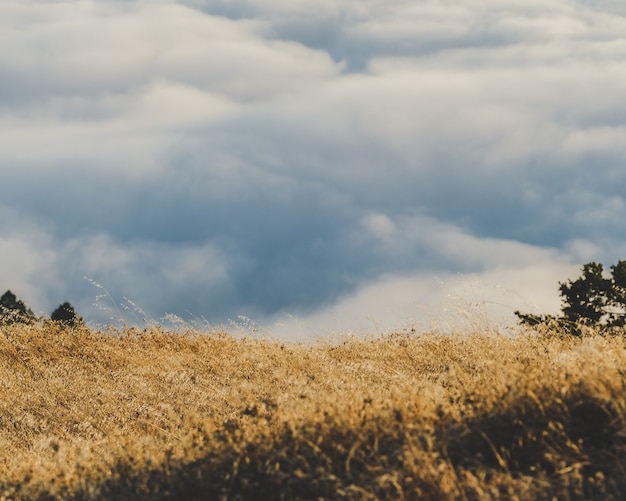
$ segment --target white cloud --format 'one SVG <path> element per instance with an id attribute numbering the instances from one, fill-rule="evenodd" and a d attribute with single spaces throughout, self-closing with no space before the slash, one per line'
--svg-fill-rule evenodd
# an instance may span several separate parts
<path id="1" fill-rule="evenodd" d="M 19 162 L 24 170 L 27 162 L 66 163 L 107 163 L 105 168 L 146 173 L 180 131 L 201 123 L 205 125 L 238 112 L 241 103 L 304 91 L 338 74 L 340 68 L 324 52 L 312 50 L 292 42 L 266 39 L 267 29 L 264 23 L 250 20 L 235 21 L 201 14 L 193 10 L 165 2 L 132 5 L 88 2 L 54 4 L 11 2 L 0 22 L 0 31 L 11 34 L 0 39 L 0 66 L 4 75 L 0 90 L 1 159 L 9 164 Z"/>
<path id="2" fill-rule="evenodd" d="M 2 273 L 0 273 L 1 293 L 10 290 L 29 305 L 36 305 L 40 307 L 47 303 L 47 298 L 41 286 L 47 283 L 51 275 L 54 277 L 53 267 L 54 263 L 54 253 L 50 246 L 50 241 L 44 236 L 39 235 L 11 234 L 0 235 L 0 259 L 2 263 Z M 40 310 L 34 309 L 35 313 L 39 314 Z"/>
<path id="3" fill-rule="evenodd" d="M 498 268 L 483 273 L 461 274 L 450 274 L 442 270 L 401 276 L 386 276 L 359 287 L 356 291 L 333 304 L 308 315 L 280 315 L 269 318 L 262 324 L 269 334 L 277 338 L 308 340 L 319 338 L 331 338 L 348 333 L 360 335 L 394 333 L 414 328 L 417 332 L 433 331 L 444 332 L 493 329 L 504 333 L 518 324 L 513 312 L 519 310 L 525 313 L 546 314 L 559 314 L 561 303 L 558 291 L 558 283 L 577 276 L 578 268 L 561 259 L 550 259 L 547 255 L 545 260 L 532 264 Z"/>
<path id="4" fill-rule="evenodd" d="M 29 80 L 29 86 L 24 89 L 13 89 L 21 92 L 65 94 L 79 92 L 126 92 L 138 85 L 147 85 L 154 77 L 166 78 L 198 87 L 204 90 L 244 99 L 280 94 L 315 84 L 319 80 L 334 75 L 339 69 L 325 53 L 308 49 L 296 43 L 267 39 L 267 28 L 263 22 L 248 20 L 232 20 L 200 14 L 194 10 L 168 3 L 140 3 L 131 8 L 118 4 L 87 2 L 60 4 L 46 7 L 36 2 L 14 7 L 24 13 L 43 11 L 47 14 L 29 22 L 10 15 L 3 18 L 0 28 L 14 34 L 0 42 L 0 62 L 11 77 Z"/>
<path id="5" fill-rule="evenodd" d="M 430 267 L 428 271 L 407 271 L 399 274 L 390 273 L 359 283 L 354 292 L 349 293 L 330 306 L 323 306 L 313 313 L 301 315 L 278 315 L 266 319 L 264 324 L 269 333 L 277 337 L 309 339 L 351 332 L 359 334 L 393 332 L 413 327 L 420 331 L 436 329 L 446 332 L 457 329 L 479 329 L 492 328 L 505 330 L 516 324 L 515 310 L 544 314 L 558 314 L 560 306 L 557 283 L 576 276 L 579 265 L 572 264 L 566 253 L 505 240 L 477 238 L 463 232 L 458 228 L 421 217 L 400 218 L 397 222 L 382 214 L 370 214 L 364 218 L 363 228 L 382 244 L 389 260 L 406 260 L 406 254 L 424 255 L 423 248 L 428 248 L 430 253 L 438 254 L 444 265 L 438 268 L 429 258 Z M 452 274 L 447 270 L 465 268 L 473 271 Z"/>
<path id="6" fill-rule="evenodd" d="M 579 260 L 617 259 L 626 248 L 622 235 L 626 115 L 624 17 L 611 2 L 478 0 L 458 1 L 351 0 L 331 1 L 159 1 L 3 2 L 0 8 L 0 196 L 12 215 L 0 227 L 0 253 L 11 265 L 0 278 L 46 309 L 60 295 L 87 298 L 85 274 L 161 316 L 176 295 L 176 308 L 216 317 L 251 312 L 266 318 L 289 311 L 321 325 L 327 317 L 361 318 L 366 310 L 373 319 L 411 318 L 418 303 L 440 300 L 431 283 L 435 273 L 456 289 L 456 273 L 538 297 L 537 304 L 553 309 L 556 281 Z"/>
<path id="7" fill-rule="evenodd" d="M 405 262 L 411 254 L 418 255 L 425 250 L 454 269 L 485 270 L 529 265 L 547 260 L 554 261 L 558 253 L 553 250 L 532 246 L 511 240 L 477 237 L 467 233 L 453 225 L 422 216 L 401 216 L 394 219 L 382 214 L 366 215 L 362 224 L 376 242 L 382 243 L 383 252 L 389 253 L 387 257 L 390 261 L 399 257 Z"/>

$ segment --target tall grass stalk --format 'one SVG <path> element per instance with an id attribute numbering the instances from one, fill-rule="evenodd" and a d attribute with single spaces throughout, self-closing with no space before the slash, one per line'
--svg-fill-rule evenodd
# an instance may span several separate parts
<path id="1" fill-rule="evenodd" d="M 51 323 L 0 327 L 0 499 L 539 499 L 623 499 L 626 495 L 626 343 L 623 337 L 566 337 L 554 332 L 521 332 L 514 336 L 468 332 L 446 335 L 408 333 L 312 344 L 288 344 L 264 338 L 236 337 L 224 334 L 174 333 L 159 328 L 122 330 L 115 336 L 85 328 L 68 330 Z"/>

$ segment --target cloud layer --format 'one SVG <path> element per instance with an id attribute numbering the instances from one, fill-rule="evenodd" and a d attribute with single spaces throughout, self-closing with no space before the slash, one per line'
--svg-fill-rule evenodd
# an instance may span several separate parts
<path id="1" fill-rule="evenodd" d="M 0 6 L 0 207 L 5 216 L 0 223 L 0 287 L 11 288 L 37 311 L 48 311 L 67 299 L 89 320 L 106 323 L 125 296 L 155 319 L 169 312 L 218 324 L 242 315 L 271 324 L 290 314 L 313 329 L 383 324 L 390 328 L 428 316 L 419 305 L 439 311 L 442 300 L 433 277 L 442 277 L 452 291 L 466 279 L 507 291 L 506 309 L 558 310 L 557 281 L 572 277 L 581 263 L 592 259 L 611 264 L 626 252 L 626 86 L 626 13 L 620 3 L 609 1 L 384 1 L 134 1 L 23 2 L 8 0 Z M 84 276 L 107 288 L 113 298 L 105 308 L 93 305 L 101 291 Z"/>

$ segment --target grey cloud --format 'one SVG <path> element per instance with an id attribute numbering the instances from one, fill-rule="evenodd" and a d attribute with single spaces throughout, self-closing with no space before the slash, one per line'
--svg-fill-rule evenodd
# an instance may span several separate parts
<path id="1" fill-rule="evenodd" d="M 597 5 L 593 8 L 574 2 L 491 2 L 311 2 L 103 2 L 85 5 L 11 2 L 0 28 L 21 27 L 0 42 L 0 67 L 6 77 L 0 84 L 0 196 L 12 217 L 0 223 L 0 256 L 13 264 L 0 280 L 18 284 L 37 308 L 47 310 L 66 299 L 102 322 L 107 318 L 91 306 L 98 291 L 82 278 L 86 275 L 106 287 L 117 300 L 126 295 L 156 318 L 168 312 L 185 316 L 187 311 L 219 323 L 240 314 L 271 319 L 290 312 L 318 321 L 323 312 L 355 312 L 380 297 L 382 310 L 396 300 L 388 292 L 392 284 L 414 298 L 428 293 L 418 280 L 460 272 L 495 279 L 494 269 L 519 280 L 521 270 L 568 269 L 568 260 L 618 257 L 622 249 L 625 137 L 623 18 Z"/>
<path id="2" fill-rule="evenodd" d="M 360 71 L 366 68 L 368 60 L 375 56 L 394 54 L 417 55 L 439 50 L 444 46 L 452 47 L 468 43 L 464 38 L 468 33 L 463 24 L 464 19 L 455 18 L 451 33 L 446 33 L 440 16 L 430 33 L 420 34 L 424 25 L 422 20 L 429 11 L 428 7 L 413 9 L 402 4 L 390 4 L 383 2 L 301 2 L 293 3 L 279 2 L 265 3 L 250 1 L 232 2 L 189 0 L 180 2 L 211 14 L 224 16 L 234 19 L 262 19 L 271 27 L 273 38 L 295 41 L 306 46 L 328 52 L 335 61 L 345 63 L 347 70 Z M 451 8 L 446 11 L 446 19 L 452 18 Z M 406 11 L 416 13 L 407 20 Z M 403 30 L 402 26 L 410 26 L 414 21 L 410 30 Z"/>
<path id="3" fill-rule="evenodd" d="M 264 22 L 248 20 L 235 21 L 224 18 L 199 15 L 196 11 L 162 1 L 157 4 L 139 3 L 130 8 L 116 8 L 103 3 L 91 9 L 67 4 L 43 7 L 37 4 L 27 6 L 14 6 L 0 22 L 8 32 L 14 23 L 20 25 L 20 33 L 0 41 L 0 66 L 4 75 L 0 89 L 4 104 L 18 103 L 32 99 L 39 103 L 55 95 L 63 97 L 79 96 L 96 99 L 131 93 L 141 86 L 148 86 L 157 78 L 188 84 L 206 90 L 243 99 L 253 99 L 273 93 L 282 93 L 332 75 L 339 70 L 325 53 L 308 49 L 298 44 L 266 39 Z M 39 11 L 44 13 L 30 20 L 28 14 Z M 250 72 L 255 75 L 254 81 L 246 78 Z"/>
<path id="4" fill-rule="evenodd" d="M 261 19 L 271 26 L 275 37 L 293 41 L 328 52 L 337 61 L 344 61 L 350 70 L 363 71 L 372 58 L 394 56 L 419 57 L 456 49 L 503 47 L 533 44 L 543 44 L 551 40 L 592 33 L 593 39 L 609 38 L 623 30 L 623 21 L 611 2 L 529 2 L 506 2 L 506 10 L 499 1 L 488 4 L 477 1 L 447 3 L 433 2 L 382 2 L 378 1 L 356 2 L 349 1 L 331 2 L 261 2 L 244 0 L 232 2 L 208 0 L 182 0 L 181 3 L 214 15 L 219 15 L 234 19 Z"/>
<path id="5" fill-rule="evenodd" d="M 276 315 L 267 319 L 263 327 L 273 336 L 290 339 L 310 339 L 319 336 L 328 336 L 398 332 L 412 327 L 420 331 L 450 332 L 485 331 L 496 329 L 502 332 L 513 327 L 515 323 L 514 310 L 519 309 L 542 314 L 559 312 L 560 302 L 557 289 L 558 282 L 574 276 L 579 271 L 576 266 L 566 262 L 563 257 L 549 252 L 543 254 L 537 249 L 514 245 L 510 242 L 493 240 L 482 245 L 485 254 L 500 254 L 513 250 L 521 261 L 510 267 L 499 261 L 499 266 L 480 273 L 456 274 L 445 270 L 383 275 L 374 281 L 362 283 L 351 293 L 340 298 L 330 307 L 302 316 Z M 482 244 L 476 239 L 474 250 L 478 251 Z M 528 251 L 527 260 L 522 256 Z"/>
<path id="6" fill-rule="evenodd" d="M 211 242 L 199 243 L 195 245 L 163 243 L 139 240 L 132 242 L 115 241 L 104 234 L 69 241 L 60 248 L 56 264 L 62 269 L 76 271 L 68 278 L 74 281 L 73 288 L 81 291 L 81 296 L 77 303 L 86 311 L 90 312 L 90 320 L 105 323 L 111 320 L 106 315 L 118 315 L 132 323 L 133 318 L 120 310 L 120 305 L 128 305 L 126 298 L 138 305 L 151 320 L 158 320 L 168 312 L 187 317 L 188 313 L 216 312 L 227 307 L 234 297 L 230 281 L 231 267 L 237 262 L 234 256 L 226 256 L 219 247 Z M 84 276 L 107 289 L 112 296 L 96 299 L 101 292 L 83 278 Z"/>

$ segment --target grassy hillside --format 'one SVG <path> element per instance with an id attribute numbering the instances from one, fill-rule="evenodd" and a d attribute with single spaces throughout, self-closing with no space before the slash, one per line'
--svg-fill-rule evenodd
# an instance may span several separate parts
<path id="1" fill-rule="evenodd" d="M 88 330 L 64 330 L 56 327 L 17 326 L 0 329 L 0 499 L 383 499 L 477 499 L 500 498 L 623 499 L 626 495 L 626 343 L 622 337 L 560 338 L 556 335 L 520 334 L 512 338 L 491 334 L 459 334 L 448 336 L 403 334 L 368 340 L 354 339 L 332 344 L 292 345 L 267 340 L 237 339 L 226 335 L 174 334 L 158 330 L 99 333 Z"/>

